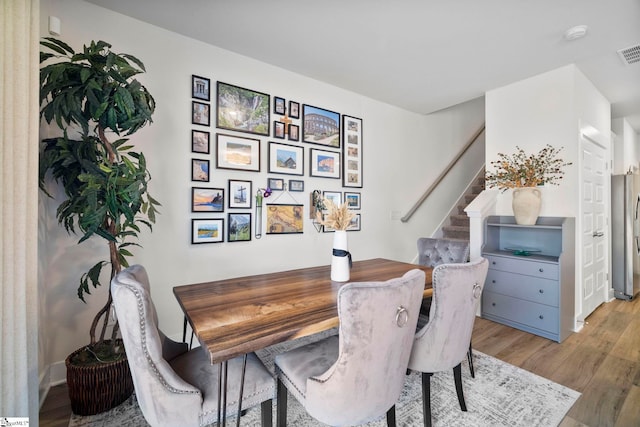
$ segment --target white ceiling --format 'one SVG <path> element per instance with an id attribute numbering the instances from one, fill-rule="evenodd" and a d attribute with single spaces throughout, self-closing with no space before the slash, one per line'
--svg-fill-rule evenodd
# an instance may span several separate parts
<path id="1" fill-rule="evenodd" d="M 575 63 L 611 103 L 613 118 L 626 117 L 636 132 L 640 132 L 640 62 L 626 66 L 618 56 L 617 50 L 640 44 L 640 0 L 272 0 L 86 0 L 98 5 L 192 38 L 424 115 L 483 95 L 486 91 L 569 64 Z M 577 25 L 588 25 L 587 37 L 567 42 L 562 36 L 567 29 Z"/>

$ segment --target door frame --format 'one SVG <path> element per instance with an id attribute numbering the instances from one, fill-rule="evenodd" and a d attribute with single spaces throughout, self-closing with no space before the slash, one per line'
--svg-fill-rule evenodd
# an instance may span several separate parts
<path id="1" fill-rule="evenodd" d="M 577 239 L 577 259 L 576 267 L 577 289 L 575 299 L 575 331 L 582 329 L 586 317 L 583 308 L 583 282 L 584 278 L 583 271 L 583 240 L 582 235 L 583 223 L 582 219 L 583 213 L 583 178 L 582 151 L 586 142 L 594 144 L 600 147 L 604 150 L 606 163 L 604 189 L 605 193 L 604 198 L 605 204 L 606 226 L 607 239 L 606 252 L 606 259 L 607 283 L 603 292 L 603 302 L 609 302 L 613 294 L 613 290 L 611 286 L 611 264 L 610 260 L 611 248 L 611 179 L 612 167 L 611 162 L 612 156 L 611 152 L 612 148 L 610 139 L 605 136 L 594 127 L 580 121 L 579 130 L 579 145 L 578 149 L 579 169 L 579 208 L 576 233 Z"/>

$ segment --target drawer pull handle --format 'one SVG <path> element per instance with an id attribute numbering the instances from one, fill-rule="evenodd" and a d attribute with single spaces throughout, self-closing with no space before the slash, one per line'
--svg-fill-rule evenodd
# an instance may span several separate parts
<path id="1" fill-rule="evenodd" d="M 545 290 L 541 289 L 540 288 L 539 293 L 543 294 L 545 292 L 543 291 Z"/>
<path id="2" fill-rule="evenodd" d="M 540 267 L 539 272 L 543 273 L 541 272 L 544 272 L 544 270 L 545 269 L 541 268 Z"/>
<path id="3" fill-rule="evenodd" d="M 544 319 L 544 316 L 543 315 L 539 315 L 539 319 L 542 319 L 540 320 Z"/>
<path id="4" fill-rule="evenodd" d="M 494 303 L 493 301 L 492 306 L 494 306 L 495 308 L 496 304 L 495 301 Z"/>
<path id="5" fill-rule="evenodd" d="M 496 262 L 494 261 L 492 261 L 492 265 L 496 265 Z"/>
<path id="6" fill-rule="evenodd" d="M 494 280 L 492 280 L 492 283 L 496 283 L 496 281 Z"/>

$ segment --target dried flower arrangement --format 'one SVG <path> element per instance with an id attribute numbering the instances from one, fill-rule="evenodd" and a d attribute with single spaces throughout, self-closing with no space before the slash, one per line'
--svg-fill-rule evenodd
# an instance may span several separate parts
<path id="1" fill-rule="evenodd" d="M 326 210 L 324 217 L 321 208 L 316 213 L 317 222 L 326 227 L 329 227 L 335 230 L 346 230 L 350 224 L 355 215 L 348 207 L 347 203 L 344 203 L 339 206 L 335 204 L 332 200 L 323 197 L 322 204 L 322 209 Z"/>
<path id="2" fill-rule="evenodd" d="M 517 152 L 510 156 L 506 155 L 502 153 L 498 153 L 499 160 L 490 162 L 495 169 L 495 172 L 487 172 L 486 177 L 486 182 L 489 187 L 497 187 L 503 191 L 509 188 L 528 187 L 533 187 L 545 184 L 559 185 L 559 180 L 563 178 L 564 172 L 561 168 L 573 164 L 570 162 L 565 162 L 557 156 L 563 148 L 557 149 L 548 144 L 536 154 L 527 155 L 522 148 L 516 146 Z"/>

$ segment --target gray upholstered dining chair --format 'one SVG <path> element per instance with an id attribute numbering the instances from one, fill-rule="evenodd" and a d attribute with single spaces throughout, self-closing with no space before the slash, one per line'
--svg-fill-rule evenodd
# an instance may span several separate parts
<path id="1" fill-rule="evenodd" d="M 218 365 L 212 365 L 206 351 L 200 347 L 188 351 L 186 343 L 176 343 L 165 336 L 158 328 L 157 312 L 151 299 L 148 275 L 141 265 L 134 265 L 116 274 L 111 283 L 112 297 L 133 379 L 136 397 L 143 415 L 151 426 L 194 427 L 208 425 L 218 420 Z M 242 403 L 244 409 L 261 403 L 262 425 L 270 427 L 272 423 L 272 402 L 275 392 L 275 382 L 272 375 L 254 354 L 249 354 L 247 358 Z M 226 410 L 233 414 L 238 408 L 243 358 L 239 357 L 228 361 Z"/>
<path id="2" fill-rule="evenodd" d="M 425 427 L 431 425 L 430 379 L 433 374 L 453 368 L 457 396 L 462 410 L 466 411 L 461 378 L 461 362 L 467 353 L 478 306 L 484 286 L 488 268 L 488 262 L 484 257 L 472 262 L 460 264 L 442 264 L 434 267 L 432 284 L 434 292 L 429 322 L 416 333 L 408 366 L 409 370 L 422 372 L 423 407 L 424 423 Z"/>
<path id="3" fill-rule="evenodd" d="M 401 277 L 382 282 L 352 282 L 341 287 L 337 296 L 337 305 L 339 320 L 339 333 L 326 339 L 277 355 L 275 359 L 276 372 L 278 379 L 277 404 L 277 426 L 286 426 L 287 390 L 299 401 L 311 416 L 328 425 L 337 426 L 362 424 L 387 414 L 387 425 L 395 426 L 395 404 L 399 397 L 405 380 L 405 373 L 414 336 L 421 297 L 425 283 L 425 273 L 415 268 Z"/>
<path id="4" fill-rule="evenodd" d="M 470 250 L 470 246 L 469 241 L 439 238 L 420 238 L 417 240 L 418 254 L 418 263 L 425 266 L 434 267 L 441 264 L 450 263 L 464 263 L 469 260 Z M 418 330 L 426 325 L 429 319 L 429 312 L 431 304 L 431 298 L 424 298 L 418 321 Z M 475 373 L 473 363 L 472 345 L 470 340 L 467 356 L 471 376 L 475 379 Z"/>

